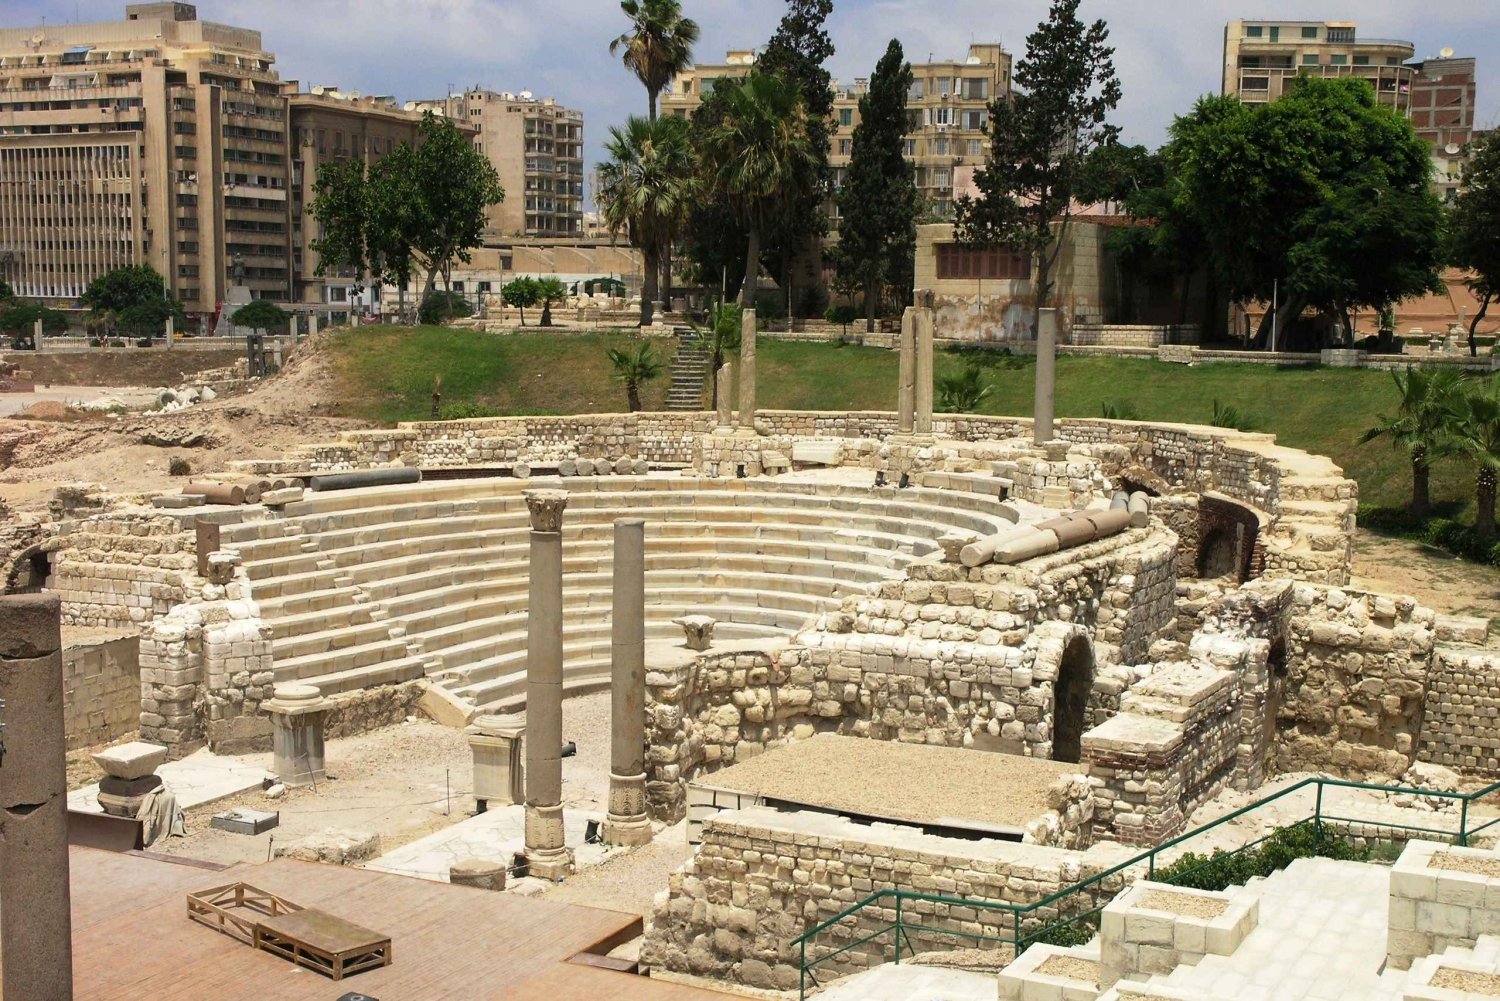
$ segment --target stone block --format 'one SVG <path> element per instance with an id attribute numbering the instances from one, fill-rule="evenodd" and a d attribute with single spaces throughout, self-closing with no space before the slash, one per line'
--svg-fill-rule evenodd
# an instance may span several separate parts
<path id="1" fill-rule="evenodd" d="M 211 819 L 211 827 L 231 833 L 247 835 L 258 835 L 275 828 L 279 825 L 279 813 L 252 810 L 245 808 L 237 808 L 232 810 L 216 814 Z"/>
<path id="2" fill-rule="evenodd" d="M 136 741 L 105 749 L 92 755 L 94 761 L 110 777 L 125 780 L 139 779 L 154 774 L 157 768 L 166 760 L 169 748 L 160 745 Z"/>
<path id="3" fill-rule="evenodd" d="M 275 846 L 274 856 L 341 865 L 367 860 L 380 854 L 380 837 L 377 833 L 331 828 L 287 844 Z"/>

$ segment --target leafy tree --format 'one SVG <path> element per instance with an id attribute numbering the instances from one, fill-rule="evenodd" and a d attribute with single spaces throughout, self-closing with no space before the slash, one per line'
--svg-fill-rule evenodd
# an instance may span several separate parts
<path id="1" fill-rule="evenodd" d="M 625 385 L 629 412 L 637 412 L 641 410 L 640 387 L 643 383 L 659 378 L 664 368 L 649 341 L 642 341 L 633 351 L 611 348 L 606 353 L 614 369 L 613 377 Z"/>
<path id="2" fill-rule="evenodd" d="M 0 303 L 9 302 L 15 298 L 14 290 L 10 284 L 2 278 L 0 278 Z"/>
<path id="3" fill-rule="evenodd" d="M 1048 18 L 1027 38 L 1025 55 L 1017 63 L 1012 77 L 1020 90 L 1013 95 L 998 94 L 990 106 L 990 146 L 987 161 L 974 178 L 980 196 L 961 195 L 956 201 L 957 233 L 962 243 L 974 247 L 1002 247 L 1033 256 L 1036 311 L 1052 300 L 1054 268 L 1066 239 L 1074 199 L 1085 190 L 1086 164 L 1097 149 L 1114 144 L 1119 129 L 1107 122 L 1121 97 L 1104 20 L 1086 26 L 1077 18 L 1078 0 L 1053 0 Z"/>
<path id="4" fill-rule="evenodd" d="M 442 275 L 445 287 L 451 286 L 451 269 L 455 262 L 469 263 L 472 249 L 481 244 L 487 222 L 486 209 L 503 201 L 504 192 L 494 166 L 453 123 L 427 112 L 419 128 L 419 143 L 409 160 L 403 155 L 396 160 L 402 171 L 397 188 L 409 201 L 400 228 L 419 264 L 427 271 L 426 292 L 434 290 L 437 276 Z"/>
<path id="5" fill-rule="evenodd" d="M 849 324 L 858 318 L 858 311 L 850 304 L 836 304 L 828 307 L 825 313 L 826 322 L 841 324 L 843 328 L 843 334 L 847 335 Z"/>
<path id="6" fill-rule="evenodd" d="M 984 382 L 982 372 L 977 364 L 968 364 L 959 374 L 940 377 L 936 381 L 937 408 L 944 413 L 971 413 L 993 392 L 993 386 Z"/>
<path id="7" fill-rule="evenodd" d="M 841 219 L 836 264 L 842 282 L 863 286 L 865 297 L 866 330 L 874 332 L 880 285 L 894 277 L 896 262 L 912 259 L 915 249 L 915 221 L 920 206 L 912 165 L 903 154 L 904 137 L 907 130 L 906 105 L 913 78 L 910 64 L 905 61 L 899 41 L 892 39 L 877 65 L 868 89 L 859 102 L 860 123 L 853 130 L 852 153 L 846 182 L 836 197 Z M 909 274 L 913 266 L 909 264 L 900 271 Z"/>
<path id="8" fill-rule="evenodd" d="M 33 349 L 38 346 L 35 342 L 35 323 L 39 318 L 42 322 L 42 330 L 45 335 L 62 334 L 68 327 L 67 316 L 60 311 L 29 302 L 0 296 L 0 332 L 11 336 L 13 345 L 18 349 Z"/>
<path id="9" fill-rule="evenodd" d="M 801 95 L 805 114 L 803 121 L 810 157 L 794 159 L 784 201 L 785 210 L 772 218 L 764 234 L 764 256 L 788 295 L 789 307 L 794 301 L 794 262 L 801 261 L 807 268 L 806 279 L 809 283 L 817 281 L 823 269 L 815 256 L 828 227 L 824 207 L 831 189 L 832 172 L 828 161 L 833 125 L 833 100 L 832 77 L 824 65 L 836 51 L 824 26 L 833 9 L 832 0 L 787 0 L 787 10 L 758 60 L 759 72 L 780 77 L 796 85 Z"/>
<path id="10" fill-rule="evenodd" d="M 418 318 L 421 323 L 431 325 L 444 325 L 453 319 L 471 316 L 473 309 L 461 293 L 444 290 L 435 290 L 424 298 L 418 310 Z"/>
<path id="11" fill-rule="evenodd" d="M 777 214 L 785 212 L 796 199 L 795 180 L 811 167 L 813 154 L 806 128 L 806 111 L 796 85 L 779 77 L 756 72 L 741 81 L 722 77 L 715 83 L 714 94 L 722 96 L 722 119 L 708 131 L 705 151 L 711 182 L 724 194 L 746 230 L 745 274 L 738 297 L 742 304 L 753 301 L 762 236 Z"/>
<path id="12" fill-rule="evenodd" d="M 663 248 L 669 244 L 673 232 L 686 220 L 698 188 L 696 158 L 690 140 L 691 124 L 676 116 L 649 120 L 631 116 L 622 127 L 613 127 L 605 149 L 610 158 L 599 167 L 599 201 L 605 222 L 613 233 L 625 231 L 632 245 L 642 250 L 644 269 L 644 286 L 641 305 L 641 325 L 648 325 L 652 319 L 652 305 L 660 296 L 659 274 Z"/>
<path id="13" fill-rule="evenodd" d="M 1394 416 L 1379 415 L 1377 424 L 1363 432 L 1359 440 L 1363 444 L 1381 438 L 1388 438 L 1396 448 L 1409 455 L 1412 473 L 1412 495 L 1408 510 L 1413 516 L 1424 517 L 1430 509 L 1430 464 L 1452 453 L 1455 399 L 1460 393 L 1463 377 L 1460 372 L 1448 368 L 1432 370 L 1408 367 L 1404 373 L 1394 370 L 1392 374 L 1399 394 L 1399 406 Z"/>
<path id="14" fill-rule="evenodd" d="M 716 301 L 710 305 L 707 314 L 708 325 L 706 329 L 693 326 L 694 334 L 697 340 L 707 348 L 710 362 L 709 372 L 712 383 L 712 407 L 718 408 L 718 389 L 717 374 L 724 364 L 726 352 L 738 351 L 741 341 L 743 317 L 743 308 L 735 304 Z"/>
<path id="15" fill-rule="evenodd" d="M 97 277 L 90 282 L 81 299 L 91 310 L 121 314 L 133 307 L 152 305 L 163 322 L 168 314 L 175 314 L 180 324 L 184 319 L 181 303 L 168 295 L 162 275 L 149 265 L 136 265 L 116 269 Z"/>
<path id="16" fill-rule="evenodd" d="M 568 294 L 567 289 L 561 281 L 554 277 L 549 277 L 538 280 L 538 294 L 543 310 L 540 322 L 541 327 L 552 327 L 551 308 L 554 303 L 559 303 L 565 300 Z"/>
<path id="17" fill-rule="evenodd" d="M 230 319 L 234 325 L 274 331 L 284 329 L 291 319 L 291 314 L 273 302 L 263 299 L 257 299 L 235 310 Z"/>
<path id="18" fill-rule="evenodd" d="M 1429 187 L 1430 150 L 1401 113 L 1380 104 L 1366 80 L 1302 77 L 1281 100 L 1254 108 L 1227 97 L 1202 98 L 1192 113 L 1176 121 L 1165 154 L 1181 182 L 1179 201 L 1201 230 L 1211 265 L 1233 302 L 1271 301 L 1278 285 L 1279 310 L 1267 314 L 1255 339 L 1265 345 L 1274 322 L 1280 330 L 1310 307 L 1337 317 L 1347 331 L 1351 309 L 1378 308 L 1439 288 L 1441 206 Z"/>
<path id="19" fill-rule="evenodd" d="M 314 185 L 314 197 L 308 210 L 318 225 L 318 235 L 309 244 L 319 258 L 315 274 L 322 277 L 331 271 L 353 270 L 358 285 L 371 268 L 368 246 L 368 216 L 370 209 L 370 196 L 364 161 L 359 158 L 326 162 L 320 165 Z"/>
<path id="20" fill-rule="evenodd" d="M 1478 468 L 1476 479 L 1476 510 L 1475 531 L 1484 539 L 1491 539 L 1496 532 L 1495 516 L 1497 485 L 1497 474 L 1500 470 L 1500 376 L 1495 376 L 1481 389 L 1455 394 L 1453 432 L 1456 450 L 1473 460 Z"/>
<path id="21" fill-rule="evenodd" d="M 541 287 L 537 279 L 524 276 L 512 280 L 502 287 L 501 292 L 502 302 L 519 308 L 521 326 L 525 326 L 524 309 L 539 304 L 541 297 Z"/>
<path id="22" fill-rule="evenodd" d="M 640 80 L 648 94 L 648 119 L 657 119 L 657 97 L 676 74 L 692 65 L 692 48 L 699 38 L 699 27 L 694 21 L 683 16 L 679 0 L 621 0 L 620 8 L 631 21 L 631 30 L 610 42 L 609 49 L 611 55 L 620 54 L 625 66 Z"/>
<path id="23" fill-rule="evenodd" d="M 1450 257 L 1454 265 L 1473 272 L 1465 281 L 1479 302 L 1479 308 L 1469 325 L 1469 344 L 1471 355 L 1477 355 L 1476 331 L 1500 289 L 1500 140 L 1492 133 L 1486 133 L 1472 141 L 1459 192 L 1449 214 Z"/>

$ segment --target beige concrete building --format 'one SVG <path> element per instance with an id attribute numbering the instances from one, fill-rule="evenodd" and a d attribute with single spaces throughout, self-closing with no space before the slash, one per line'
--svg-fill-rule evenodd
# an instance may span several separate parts
<path id="1" fill-rule="evenodd" d="M 504 201 L 490 209 L 490 234 L 495 237 L 575 237 L 583 233 L 584 174 L 583 169 L 583 113 L 562 107 L 551 98 L 537 99 L 530 92 L 500 93 L 475 88 L 443 99 L 406 102 L 405 109 L 416 112 L 430 111 L 475 128 L 477 144 L 497 170 L 506 195 Z"/>
<path id="2" fill-rule="evenodd" d="M 1432 145 L 1434 166 L 1434 185 L 1446 201 L 1454 198 L 1462 181 L 1462 172 L 1468 158 L 1466 148 L 1475 135 L 1476 77 L 1476 60 L 1472 58 L 1453 58 L 1451 49 L 1445 49 L 1439 57 L 1422 60 L 1411 64 L 1415 76 L 1409 113 L 1417 134 Z"/>
<path id="3" fill-rule="evenodd" d="M 319 236 L 319 226 L 309 213 L 319 168 L 326 163 L 357 158 L 371 165 L 402 143 L 417 144 L 422 114 L 404 109 L 393 98 L 345 93 L 336 88 L 318 87 L 300 93 L 294 80 L 285 86 L 292 131 L 292 206 L 295 297 L 300 302 L 360 305 L 352 300 L 361 299 L 367 307 L 379 300 L 369 288 L 358 296 L 353 289 L 357 276 L 347 269 L 321 276 L 317 275 L 319 258 L 311 243 Z"/>
<path id="4" fill-rule="evenodd" d="M 1225 28 L 1222 94 L 1238 96 L 1245 103 L 1266 103 L 1282 97 L 1288 81 L 1303 73 L 1325 77 L 1356 77 L 1370 81 L 1380 101 L 1408 113 L 1416 70 L 1406 64 L 1416 52 L 1410 41 L 1359 37 L 1354 21 L 1317 21 L 1233 20 Z"/>
<path id="5" fill-rule="evenodd" d="M 906 140 L 906 156 L 915 165 L 917 186 L 927 200 L 929 218 L 952 218 L 955 169 L 982 162 L 987 148 L 988 106 L 997 96 L 1010 94 L 1011 58 L 998 43 L 972 44 L 964 60 L 933 61 L 913 65 L 913 83 L 908 100 L 909 131 Z M 723 64 L 697 65 L 679 74 L 659 101 L 663 114 L 690 115 L 718 78 L 741 78 L 748 74 L 757 56 L 750 50 L 729 51 Z M 868 88 L 868 79 L 859 78 L 848 84 L 835 81 L 834 122 L 829 155 L 836 186 L 843 182 L 851 157 L 853 128 L 859 121 L 858 103 Z M 830 206 L 831 221 L 838 224 L 834 206 Z"/>
<path id="6" fill-rule="evenodd" d="M 243 257 L 246 284 L 256 296 L 287 299 L 292 286 L 287 104 L 259 32 L 198 20 L 193 4 L 147 3 L 126 6 L 124 21 L 0 29 L 0 274 L 22 294 L 62 306 L 74 305 L 92 277 L 125 264 L 148 264 L 160 270 L 190 312 L 210 312 L 222 300 L 235 254 Z"/>

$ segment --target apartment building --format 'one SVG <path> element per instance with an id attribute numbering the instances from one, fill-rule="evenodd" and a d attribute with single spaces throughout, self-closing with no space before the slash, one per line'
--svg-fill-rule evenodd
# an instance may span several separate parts
<path id="1" fill-rule="evenodd" d="M 292 139 L 292 233 L 294 293 L 297 302 L 351 304 L 356 297 L 354 286 L 360 277 L 348 269 L 337 269 L 328 274 L 318 276 L 319 257 L 312 245 L 321 232 L 310 212 L 320 167 L 327 163 L 358 159 L 372 165 L 401 144 L 417 145 L 422 113 L 403 109 L 393 97 L 346 93 L 334 87 L 316 86 L 301 92 L 296 81 L 289 81 L 283 89 L 289 108 Z M 364 289 L 362 305 L 371 306 L 378 300 L 372 290 Z"/>
<path id="2" fill-rule="evenodd" d="M 1379 101 L 1409 113 L 1416 71 L 1406 63 L 1414 57 L 1415 47 L 1410 41 L 1361 37 L 1353 21 L 1279 21 L 1233 20 L 1226 25 L 1224 43 L 1223 94 L 1237 96 L 1246 103 L 1266 103 L 1281 98 L 1289 82 L 1302 73 L 1325 77 L 1354 77 L 1370 81 Z"/>
<path id="3" fill-rule="evenodd" d="M 222 301 L 236 254 L 243 260 L 246 284 L 256 296 L 285 299 L 292 293 L 288 107 L 273 62 L 256 31 L 198 20 L 192 3 L 128 4 L 123 21 L 0 29 L 0 274 L 22 294 L 62 306 L 75 305 L 91 278 L 122 265 L 149 264 L 160 270 L 190 312 L 210 313 Z"/>
<path id="4" fill-rule="evenodd" d="M 562 107 L 551 98 L 539 99 L 526 90 L 516 94 L 474 88 L 442 99 L 406 102 L 405 109 L 416 112 L 431 111 L 476 129 L 476 144 L 497 170 L 506 195 L 503 202 L 490 208 L 488 240 L 518 237 L 577 237 L 583 234 L 584 173 L 583 168 L 583 113 Z"/>
<path id="5" fill-rule="evenodd" d="M 929 219 L 952 218 L 955 170 L 982 163 L 987 148 L 988 106 L 996 97 L 1011 93 L 1011 56 L 997 43 L 971 45 L 964 60 L 932 61 L 913 65 L 913 82 L 907 108 L 909 129 L 905 142 L 905 155 L 914 164 L 917 187 L 926 200 Z M 689 117 L 718 78 L 744 78 L 755 64 L 755 52 L 740 50 L 727 53 L 724 63 L 694 66 L 679 74 L 659 100 L 662 113 Z M 853 130 L 859 121 L 858 103 L 868 88 L 868 79 L 856 79 L 851 85 L 835 82 L 834 125 L 830 140 L 829 161 L 833 169 L 835 187 L 843 183 L 851 159 Z M 837 225 L 836 207 L 829 205 L 830 220 Z"/>
<path id="6" fill-rule="evenodd" d="M 1468 158 L 1467 145 L 1475 136 L 1476 62 L 1474 58 L 1454 58 L 1451 49 L 1444 49 L 1440 56 L 1410 63 L 1415 75 L 1412 87 L 1410 116 L 1417 135 L 1431 144 L 1434 164 L 1434 186 L 1446 201 L 1456 196 Z"/>

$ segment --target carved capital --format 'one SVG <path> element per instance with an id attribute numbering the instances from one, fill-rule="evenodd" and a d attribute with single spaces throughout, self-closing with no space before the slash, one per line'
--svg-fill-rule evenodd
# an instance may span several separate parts
<path id="1" fill-rule="evenodd" d="M 545 489 L 523 491 L 529 510 L 532 531 L 556 533 L 561 531 L 562 516 L 567 503 L 568 494 L 564 491 Z"/>

